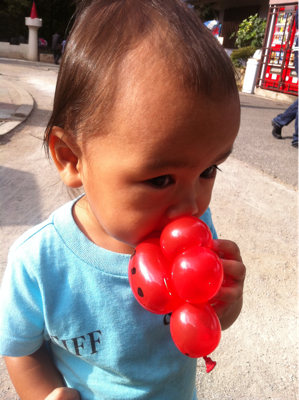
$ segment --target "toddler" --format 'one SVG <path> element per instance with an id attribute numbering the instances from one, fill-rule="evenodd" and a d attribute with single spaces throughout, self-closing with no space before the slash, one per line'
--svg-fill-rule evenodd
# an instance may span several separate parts
<path id="1" fill-rule="evenodd" d="M 154 315 L 143 309 L 132 295 L 127 276 L 129 258 L 135 246 L 154 232 L 160 232 L 171 220 L 184 215 L 193 215 L 205 221 L 213 232 L 213 249 L 221 257 L 225 273 L 233 279 L 230 287 L 222 287 L 212 303 L 224 330 L 237 319 L 241 310 L 245 269 L 237 245 L 230 241 L 218 240 L 212 223 L 209 205 L 218 167 L 230 154 L 239 128 L 240 112 L 239 98 L 231 63 L 225 52 L 185 3 L 179 0 L 95 0 L 81 8 L 68 40 L 59 73 L 52 115 L 46 130 L 45 142 L 62 180 L 70 188 L 83 188 L 85 194 L 55 211 L 46 221 L 28 231 L 11 248 L 1 291 L 0 306 L 0 354 L 4 355 L 9 374 L 21 400 L 76 400 L 108 399 L 196 400 L 195 378 L 197 360 L 181 354 L 172 341 L 169 328 L 169 315 Z"/>

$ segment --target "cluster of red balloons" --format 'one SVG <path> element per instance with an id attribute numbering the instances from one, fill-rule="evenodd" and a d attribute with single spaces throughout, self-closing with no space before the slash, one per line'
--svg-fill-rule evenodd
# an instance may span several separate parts
<path id="1" fill-rule="evenodd" d="M 221 336 L 221 329 L 219 320 L 213 308 L 209 302 L 219 290 L 222 284 L 224 275 L 222 263 L 217 255 L 211 250 L 212 240 L 212 235 L 207 225 L 197 218 L 187 216 L 175 220 L 165 227 L 160 237 L 148 239 L 139 244 L 134 251 L 129 262 L 129 282 L 134 295 L 139 303 L 147 310 L 156 314 L 166 314 L 171 313 L 170 324 L 170 329 L 173 340 L 180 351 L 187 356 L 195 358 L 204 357 L 207 364 L 211 360 L 206 357 L 218 346 Z M 206 370 L 213 369 L 215 363 L 213 363 Z"/>

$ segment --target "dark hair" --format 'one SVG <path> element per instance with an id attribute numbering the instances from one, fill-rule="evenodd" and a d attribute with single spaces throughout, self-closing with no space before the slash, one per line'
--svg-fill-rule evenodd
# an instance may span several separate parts
<path id="1" fill-rule="evenodd" d="M 194 12 L 181 0 L 87 0 L 83 0 L 67 43 L 60 67 L 54 101 L 53 112 L 46 129 L 45 142 L 46 149 L 53 125 L 61 127 L 76 141 L 80 132 L 90 134 L 95 131 L 95 125 L 92 118 L 96 119 L 96 132 L 111 108 L 118 83 L 118 72 L 123 60 L 129 52 L 137 47 L 146 37 L 152 37 L 158 41 L 157 47 L 166 61 L 168 66 L 190 89 L 214 99 L 226 95 L 237 95 L 237 89 L 233 67 L 229 58 L 220 44 L 200 21 Z"/>

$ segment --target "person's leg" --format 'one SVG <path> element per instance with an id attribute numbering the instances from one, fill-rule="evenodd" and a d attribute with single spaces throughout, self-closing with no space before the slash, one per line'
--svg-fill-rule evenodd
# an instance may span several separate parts
<path id="1" fill-rule="evenodd" d="M 272 120 L 272 125 L 273 127 L 272 134 L 275 138 L 280 139 L 281 139 L 281 130 L 283 126 L 286 126 L 296 118 L 298 107 L 298 99 L 282 114 L 277 115 L 277 117 Z"/>
<path id="2" fill-rule="evenodd" d="M 274 122 L 282 127 L 285 126 L 286 126 L 296 118 L 298 106 L 298 98 L 293 104 L 289 106 L 287 110 L 282 114 L 277 115 L 277 117 L 273 119 Z"/>
<path id="3" fill-rule="evenodd" d="M 295 119 L 295 132 L 293 138 L 292 144 L 294 147 L 298 147 L 298 98 L 283 114 L 279 114 L 277 117 L 272 120 L 272 125 L 273 127 L 272 134 L 276 139 L 281 139 L 281 131 L 282 127 L 287 125 Z M 294 51 L 294 58 L 295 70 L 299 78 L 298 69 L 298 51 Z M 297 40 L 297 44 L 298 46 L 298 37 Z"/>
<path id="4" fill-rule="evenodd" d="M 57 64 L 58 64 L 59 55 L 59 51 L 55 50 L 54 51 L 54 63 Z"/>
<path id="5" fill-rule="evenodd" d="M 297 147 L 298 149 L 298 108 L 297 111 L 295 122 L 295 133 L 293 135 L 292 145 L 293 147 Z M 298 102 L 297 100 L 297 104 L 298 106 Z"/>
<path id="6" fill-rule="evenodd" d="M 299 73 L 298 75 L 298 51 L 294 51 L 294 62 L 295 70 L 298 78 Z M 296 47 L 298 47 L 298 37 L 296 40 L 297 42 Z"/>
<path id="7" fill-rule="evenodd" d="M 294 132 L 293 137 L 292 146 L 299 148 L 298 147 L 298 99 L 297 101 L 297 112 L 295 122 L 295 134 Z M 294 54 L 295 68 L 297 75 L 297 77 L 299 77 L 298 68 L 298 51 L 295 51 Z M 296 39 L 296 45 L 298 48 L 298 36 Z"/>

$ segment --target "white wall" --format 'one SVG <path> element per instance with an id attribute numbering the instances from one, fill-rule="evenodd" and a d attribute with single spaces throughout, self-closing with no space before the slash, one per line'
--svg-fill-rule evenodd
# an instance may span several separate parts
<path id="1" fill-rule="evenodd" d="M 10 45 L 10 43 L 6 42 L 0 42 L 0 57 L 18 59 L 23 59 L 27 60 L 28 58 L 27 53 L 28 55 L 28 44 L 24 44 L 22 43 L 19 45 Z"/>

